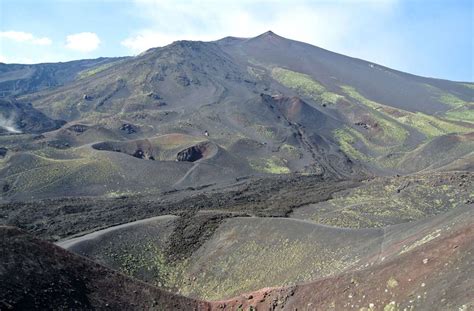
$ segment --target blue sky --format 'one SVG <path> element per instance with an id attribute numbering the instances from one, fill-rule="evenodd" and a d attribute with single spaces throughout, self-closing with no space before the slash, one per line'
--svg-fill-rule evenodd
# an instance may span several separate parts
<path id="1" fill-rule="evenodd" d="M 270 29 L 282 36 L 310 43 L 343 54 L 364 59 L 396 69 L 420 75 L 462 81 L 473 81 L 473 40 L 474 35 L 473 0 L 350 0 L 272 1 L 266 0 L 216 1 L 127 0 L 0 0 L 0 62 L 13 63 L 31 63 L 63 61 L 104 56 L 135 55 L 151 47 L 162 46 L 181 39 L 200 40 L 213 40 L 229 35 L 243 37 L 253 37 Z"/>

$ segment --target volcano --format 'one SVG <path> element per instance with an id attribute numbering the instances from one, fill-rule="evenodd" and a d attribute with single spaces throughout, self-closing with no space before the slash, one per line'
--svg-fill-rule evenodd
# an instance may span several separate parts
<path id="1" fill-rule="evenodd" d="M 474 132 L 474 84 L 416 76 L 282 37 L 270 31 L 253 38 L 228 37 L 212 42 L 180 41 L 130 57 L 97 59 L 54 64 L 23 65 L 1 64 L 0 69 L 0 192 L 0 216 L 2 252 L 0 256 L 0 308 L 42 309 L 53 304 L 61 308 L 98 309 L 121 306 L 130 309 L 221 310 L 295 310 L 434 310 L 469 310 L 474 300 L 470 288 L 474 287 L 469 255 L 472 251 Z"/>

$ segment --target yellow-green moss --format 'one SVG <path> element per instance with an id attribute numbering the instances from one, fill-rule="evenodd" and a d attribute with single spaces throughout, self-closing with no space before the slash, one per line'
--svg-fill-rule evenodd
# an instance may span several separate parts
<path id="1" fill-rule="evenodd" d="M 408 131 L 397 121 L 389 117 L 385 114 L 379 110 L 383 106 L 376 102 L 366 98 L 356 91 L 356 89 L 350 86 L 344 85 L 340 87 L 348 96 L 356 100 L 360 103 L 372 109 L 370 117 L 374 119 L 374 120 L 382 130 L 379 138 L 386 143 L 396 142 L 400 143 L 404 142 L 408 135 Z"/>
<path id="2" fill-rule="evenodd" d="M 365 161 L 370 161 L 370 157 L 362 153 L 353 146 L 355 142 L 355 138 L 351 133 L 350 129 L 346 127 L 347 128 L 341 129 L 337 129 L 333 131 L 334 136 L 337 140 L 342 151 L 348 156 L 353 159 Z"/>
<path id="3" fill-rule="evenodd" d="M 394 288 L 398 286 L 399 284 L 397 280 L 392 276 L 392 278 L 391 276 L 387 282 L 387 287 L 390 288 Z"/>
<path id="4" fill-rule="evenodd" d="M 251 167 L 259 171 L 272 174 L 287 174 L 291 172 L 289 168 L 286 165 L 286 161 L 285 159 L 281 159 L 275 156 L 271 156 L 273 157 L 267 159 L 263 159 L 251 160 L 250 163 Z"/>
<path id="5" fill-rule="evenodd" d="M 310 280 L 316 276 L 326 276 L 338 273 L 357 261 L 357 257 L 350 260 L 344 257 L 346 249 L 330 250 L 312 241 L 282 239 L 278 242 L 264 244 L 251 240 L 241 243 L 232 248 L 232 252 L 219 257 L 213 265 L 211 271 L 205 270 L 196 275 L 196 281 L 182 287 L 182 293 L 187 294 L 192 293 L 202 298 L 211 300 L 220 299 L 264 287 L 273 286 L 289 285 Z M 214 271 L 225 271 L 227 277 L 223 278 Z"/>
<path id="6" fill-rule="evenodd" d="M 382 178 L 368 183 L 347 193 L 343 193 L 326 202 L 318 204 L 315 209 L 306 213 L 305 218 L 310 219 L 318 223 L 340 227 L 360 228 L 369 227 L 381 227 L 391 224 L 416 220 L 451 209 L 457 208 L 472 194 L 464 188 L 443 178 L 439 179 L 436 175 L 419 175 L 396 179 Z M 411 245 L 407 244 L 401 252 L 405 252 L 438 236 L 434 234 L 430 234 Z M 431 186 L 437 180 L 443 182 L 436 187 Z"/>
<path id="7" fill-rule="evenodd" d="M 86 78 L 92 76 L 109 68 L 115 65 L 121 61 L 114 61 L 116 62 L 112 62 L 97 66 L 90 69 L 84 70 L 78 73 L 77 78 L 78 80 Z"/>
<path id="8" fill-rule="evenodd" d="M 474 90 L 474 84 L 472 83 L 462 83 L 462 85 L 469 88 Z"/>
<path id="9" fill-rule="evenodd" d="M 272 77 L 280 83 L 286 86 L 295 90 L 302 95 L 307 96 L 315 100 L 321 101 L 324 104 L 335 104 L 340 99 L 344 96 L 328 91 L 323 85 L 316 81 L 310 76 L 302 73 L 289 70 L 277 67 L 272 69 Z"/>
<path id="10" fill-rule="evenodd" d="M 469 103 L 450 93 L 444 93 L 443 91 L 439 97 L 439 101 L 452 107 L 455 108 L 461 107 L 469 104 Z"/>
<path id="11" fill-rule="evenodd" d="M 464 108 L 452 109 L 450 110 L 445 113 L 446 118 L 451 119 L 457 121 L 462 121 L 467 122 L 474 123 L 474 109 L 471 108 L 471 109 L 463 107 Z"/>

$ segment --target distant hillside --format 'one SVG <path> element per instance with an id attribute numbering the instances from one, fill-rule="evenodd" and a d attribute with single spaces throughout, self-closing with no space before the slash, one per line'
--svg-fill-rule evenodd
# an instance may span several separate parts
<path id="1" fill-rule="evenodd" d="M 114 62 L 124 58 L 97 58 L 99 59 L 82 60 L 59 63 L 46 63 L 30 65 L 14 64 L 8 64 L 0 63 L 0 97 L 15 96 L 26 94 L 63 85 L 78 78 L 82 78 L 90 74 L 94 71 L 98 71 L 102 70 Z"/>
<path id="2" fill-rule="evenodd" d="M 18 151 L 6 158 L 0 173 L 8 184 L 14 183 L 18 175 L 27 174 L 29 179 L 40 181 L 33 168 L 44 160 L 60 172 L 66 168 L 70 177 L 60 183 L 67 189 L 90 189 L 80 193 L 95 195 L 138 191 L 150 188 L 170 189 L 232 181 L 243 176 L 292 173 L 311 174 L 340 178 L 411 173 L 420 171 L 453 170 L 468 167 L 472 161 L 474 121 L 474 84 L 426 78 L 396 71 L 374 63 L 352 58 L 266 32 L 254 38 L 226 38 L 212 42 L 178 41 L 164 47 L 151 49 L 135 57 L 79 61 L 70 63 L 27 66 L 7 65 L 10 70 L 2 73 L 3 80 L 26 86 L 15 96 L 18 103 L 28 103 L 52 119 L 66 120 L 69 124 L 36 140 L 23 136 L 3 138 L 4 147 Z M 7 198 L 33 193 L 40 194 L 46 188 L 35 182 L 9 188 Z M 50 183 L 54 186 L 62 174 L 51 174 Z M 12 88 L 0 83 L 0 92 L 12 93 Z M 46 82 L 53 80 L 61 85 L 50 89 Z M 163 172 L 159 180 L 150 176 L 151 172 Z M 23 162 L 24 171 L 15 168 Z M 444 148 L 443 142 L 449 142 L 450 148 Z M 27 74 L 33 67 L 35 74 Z M 106 146 L 99 149 L 91 146 Z"/>

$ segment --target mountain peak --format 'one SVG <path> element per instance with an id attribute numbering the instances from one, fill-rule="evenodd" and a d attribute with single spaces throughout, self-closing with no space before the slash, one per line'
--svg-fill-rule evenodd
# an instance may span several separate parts
<path id="1" fill-rule="evenodd" d="M 278 35 L 272 31 L 270 30 L 269 30 L 257 36 L 258 37 L 251 38 L 261 40 L 273 42 L 280 41 L 284 39 L 286 39 L 285 38 Z"/>
<path id="2" fill-rule="evenodd" d="M 273 31 L 269 30 L 258 36 L 259 37 L 281 37 L 273 32 Z"/>

